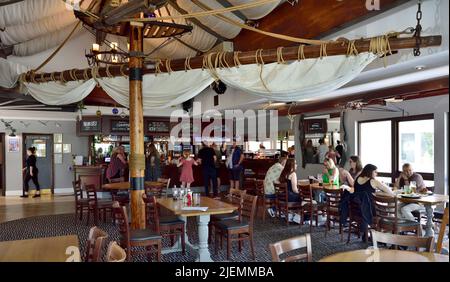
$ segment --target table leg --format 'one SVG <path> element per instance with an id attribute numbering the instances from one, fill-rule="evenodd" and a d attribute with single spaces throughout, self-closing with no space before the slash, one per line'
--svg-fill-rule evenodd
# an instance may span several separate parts
<path id="1" fill-rule="evenodd" d="M 197 262 L 212 262 L 211 256 L 208 247 L 208 226 L 210 219 L 210 215 L 202 215 L 198 217 L 198 224 L 199 240 L 198 255 Z"/>
<path id="2" fill-rule="evenodd" d="M 432 205 L 430 204 L 426 204 L 425 207 L 427 218 L 425 234 L 425 237 L 433 237 L 434 235 L 433 226 L 433 222 L 434 210 Z"/>

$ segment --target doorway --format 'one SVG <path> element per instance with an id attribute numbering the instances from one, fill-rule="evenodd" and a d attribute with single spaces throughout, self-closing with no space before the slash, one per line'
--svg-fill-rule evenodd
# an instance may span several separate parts
<path id="1" fill-rule="evenodd" d="M 0 133 L 0 196 L 5 196 L 6 185 L 5 172 L 5 135 L 4 133 Z"/>
<path id="2" fill-rule="evenodd" d="M 27 148 L 34 147 L 36 148 L 36 155 L 37 161 L 36 166 L 39 172 L 38 174 L 38 178 L 41 189 L 41 193 L 45 194 L 48 190 L 52 195 L 54 192 L 54 173 L 53 150 L 53 134 L 29 134 L 23 133 L 23 162 L 24 168 L 26 164 L 27 152 Z M 30 183 L 30 190 L 34 190 L 35 187 L 31 180 Z"/>

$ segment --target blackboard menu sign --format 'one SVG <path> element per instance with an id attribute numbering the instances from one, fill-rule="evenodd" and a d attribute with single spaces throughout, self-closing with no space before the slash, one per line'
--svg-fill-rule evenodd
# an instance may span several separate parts
<path id="1" fill-rule="evenodd" d="M 306 132 L 304 133 L 309 134 L 323 133 L 323 134 L 327 132 L 327 120 L 325 119 L 313 119 L 309 120 L 305 120 L 304 122 L 305 126 L 304 127 Z"/>
<path id="2" fill-rule="evenodd" d="M 130 131 L 130 127 L 129 120 L 111 120 L 111 133 L 123 133 L 128 132 Z"/>
<path id="3" fill-rule="evenodd" d="M 155 121 L 149 120 L 147 126 L 147 131 L 150 133 L 165 133 L 169 134 L 170 132 L 170 121 Z"/>
<path id="4" fill-rule="evenodd" d="M 97 133 L 101 132 L 102 126 L 101 119 L 96 119 L 88 118 L 90 119 L 86 119 L 79 121 L 79 128 L 81 133 Z"/>

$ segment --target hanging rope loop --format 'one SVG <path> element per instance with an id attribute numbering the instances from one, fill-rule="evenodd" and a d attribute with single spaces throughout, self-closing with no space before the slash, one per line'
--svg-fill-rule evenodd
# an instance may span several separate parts
<path id="1" fill-rule="evenodd" d="M 300 44 L 298 48 L 297 56 L 297 60 L 299 61 L 307 59 L 306 58 L 304 53 L 304 49 L 305 45 L 304 44 Z"/>
<path id="2" fill-rule="evenodd" d="M 283 51 L 284 47 L 278 47 L 277 50 L 277 63 L 280 64 L 285 64 L 286 62 L 283 57 Z"/>

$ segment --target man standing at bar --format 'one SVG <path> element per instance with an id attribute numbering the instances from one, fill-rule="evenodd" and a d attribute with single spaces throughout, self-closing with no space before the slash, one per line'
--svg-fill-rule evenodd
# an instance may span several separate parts
<path id="1" fill-rule="evenodd" d="M 205 196 L 209 196 L 209 184 L 211 180 L 213 189 L 213 196 L 218 197 L 217 176 L 215 164 L 217 160 L 217 155 L 216 157 L 215 151 L 210 145 L 208 141 L 207 141 L 202 144 L 203 146 L 198 153 L 198 157 L 201 163 L 202 167 L 202 171 L 205 189 Z"/>

